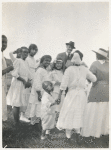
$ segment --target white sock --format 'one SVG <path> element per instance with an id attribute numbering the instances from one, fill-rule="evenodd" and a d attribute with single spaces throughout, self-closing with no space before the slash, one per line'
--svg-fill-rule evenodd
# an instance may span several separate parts
<path id="1" fill-rule="evenodd" d="M 66 136 L 67 138 L 71 138 L 71 130 L 67 130 L 66 128 Z"/>

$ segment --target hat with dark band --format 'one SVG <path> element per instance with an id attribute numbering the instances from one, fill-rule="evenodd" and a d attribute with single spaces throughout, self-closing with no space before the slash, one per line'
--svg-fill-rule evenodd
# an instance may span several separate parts
<path id="1" fill-rule="evenodd" d="M 104 50 L 106 49 L 101 48 L 100 47 L 98 51 L 91 50 L 94 52 L 100 55 L 101 55 L 106 58 L 109 59 L 108 56 L 108 51 Z"/>
<path id="2" fill-rule="evenodd" d="M 70 41 L 69 43 L 66 43 L 66 45 L 70 45 L 73 49 L 75 49 L 74 42 Z"/>

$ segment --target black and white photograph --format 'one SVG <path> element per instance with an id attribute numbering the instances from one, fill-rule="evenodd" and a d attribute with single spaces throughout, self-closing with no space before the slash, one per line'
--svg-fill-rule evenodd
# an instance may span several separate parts
<path id="1" fill-rule="evenodd" d="M 109 135 L 110 130 L 109 123 L 109 64 L 109 52 L 110 48 L 109 31 L 110 27 L 109 22 L 109 1 L 63 1 L 2 1 L 1 4 L 1 64 L 2 73 L 1 78 L 1 132 L 1 148 L 81 148 L 110 148 Z"/>

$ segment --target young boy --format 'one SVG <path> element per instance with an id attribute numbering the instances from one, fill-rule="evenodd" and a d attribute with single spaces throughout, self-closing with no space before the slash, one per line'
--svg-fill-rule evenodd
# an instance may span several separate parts
<path id="1" fill-rule="evenodd" d="M 45 135 L 50 133 L 50 130 L 54 128 L 55 124 L 55 116 L 56 118 L 55 110 L 55 106 L 53 106 L 57 104 L 56 100 L 55 102 L 51 94 L 52 93 L 54 88 L 52 83 L 49 81 L 45 81 L 44 83 L 43 81 L 42 88 L 44 89 L 44 93 L 42 97 L 41 104 L 41 113 L 42 129 L 42 133 L 41 138 L 42 140 L 45 139 Z"/>

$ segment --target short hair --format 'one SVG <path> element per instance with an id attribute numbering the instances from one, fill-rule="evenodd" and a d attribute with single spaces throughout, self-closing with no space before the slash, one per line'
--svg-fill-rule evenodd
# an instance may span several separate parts
<path id="1" fill-rule="evenodd" d="M 6 38 L 6 39 L 8 38 L 4 35 L 2 35 L 2 38 Z"/>
<path id="2" fill-rule="evenodd" d="M 30 44 L 29 49 L 29 54 L 32 48 L 33 49 L 37 51 L 38 51 L 38 49 L 37 45 L 33 44 Z"/>
<path id="3" fill-rule="evenodd" d="M 43 59 L 50 58 L 50 62 L 52 59 L 53 58 L 49 55 L 45 55 L 41 57 L 43 58 L 40 59 L 40 63 L 41 63 L 45 60 Z"/>
<path id="4" fill-rule="evenodd" d="M 53 85 L 52 82 L 48 81 L 44 81 L 42 84 L 42 88 L 45 90 L 46 90 L 49 84 Z"/>
<path id="5" fill-rule="evenodd" d="M 80 57 L 80 58 L 82 62 L 83 57 L 83 53 L 82 53 L 78 50 L 77 50 L 73 53 L 78 53 Z"/>
<path id="6" fill-rule="evenodd" d="M 107 58 L 103 56 L 97 53 L 96 52 L 96 56 L 98 60 L 103 60 Z"/>
<path id="7" fill-rule="evenodd" d="M 21 46 L 21 52 L 24 48 L 25 49 L 29 51 L 27 47 L 23 46 L 22 48 Z"/>
<path id="8" fill-rule="evenodd" d="M 22 52 L 22 50 L 23 49 L 19 48 L 15 51 L 17 51 L 17 53 Z"/>

